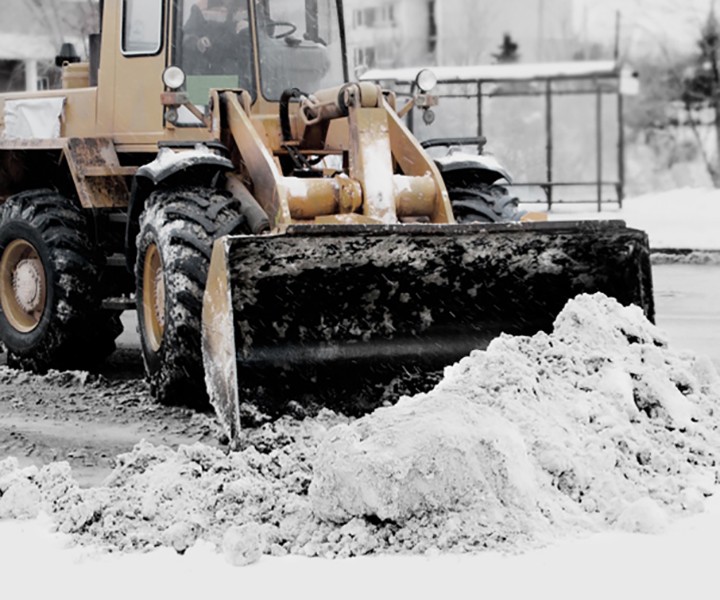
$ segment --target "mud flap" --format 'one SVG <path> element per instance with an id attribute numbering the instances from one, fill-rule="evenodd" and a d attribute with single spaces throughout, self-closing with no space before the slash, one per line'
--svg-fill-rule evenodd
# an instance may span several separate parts
<path id="1" fill-rule="evenodd" d="M 224 237 L 215 243 L 203 308 L 203 351 L 209 396 L 232 440 L 240 432 L 239 403 L 248 402 L 271 414 L 281 413 L 290 401 L 317 403 L 352 414 L 376 407 L 378 393 L 395 376 L 443 367 L 486 344 L 500 333 L 527 334 L 549 329 L 567 300 L 581 293 L 603 292 L 625 304 L 638 304 L 650 319 L 654 318 L 648 240 L 644 232 L 627 228 L 622 221 L 444 225 L 293 226 L 283 235 Z"/>

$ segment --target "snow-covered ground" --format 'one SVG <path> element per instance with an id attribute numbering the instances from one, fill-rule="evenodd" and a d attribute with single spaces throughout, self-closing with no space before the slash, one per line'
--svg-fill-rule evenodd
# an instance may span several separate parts
<path id="1" fill-rule="evenodd" d="M 708 501 L 705 512 L 675 523 L 662 535 L 604 533 L 517 555 L 502 555 L 494 552 L 472 555 L 454 555 L 419 557 L 377 556 L 335 560 L 295 557 L 264 557 L 255 564 L 241 568 L 229 566 L 208 544 L 197 545 L 182 556 L 167 548 L 148 554 L 98 555 L 81 548 L 69 548 L 67 536 L 47 533 L 52 523 L 47 519 L 0 522 L 0 576 L 4 596 L 11 598 L 50 598 L 79 600 L 167 598 L 172 600 L 233 597 L 242 598 L 335 600 L 339 597 L 358 600 L 399 598 L 416 599 L 466 598 L 575 600 L 708 598 L 717 598 L 717 558 L 720 554 L 720 495 Z"/>
<path id="2" fill-rule="evenodd" d="M 652 249 L 681 248 L 704 250 L 720 250 L 720 190 L 684 188 L 626 199 L 621 210 L 614 204 L 606 204 L 602 212 L 569 204 L 555 204 L 549 217 L 551 220 L 586 219 L 621 219 L 626 221 L 629 226 L 647 231 Z"/>
<path id="3" fill-rule="evenodd" d="M 233 594 L 244 597 L 344 598 L 395 597 L 422 598 L 454 597 L 463 598 L 640 598 L 717 597 L 717 559 L 720 553 L 720 487 L 716 485 L 715 494 L 708 499 L 690 498 L 692 509 L 663 529 L 653 515 L 637 514 L 655 534 L 609 531 L 593 534 L 585 532 L 538 549 L 526 545 L 519 554 L 502 554 L 492 551 L 474 554 L 444 554 L 433 551 L 421 556 L 376 555 L 346 559 L 263 556 L 259 561 L 244 568 L 231 567 L 209 542 L 199 542 L 180 555 L 167 547 L 147 554 L 105 553 L 91 547 L 72 547 L 68 536 L 51 532 L 54 524 L 46 514 L 29 520 L 0 520 L 0 590 L 9 597 L 39 598 L 45 596 L 77 599 L 101 596 L 112 598 L 149 597 L 181 599 Z M 623 211 L 609 210 L 604 213 L 581 213 L 570 207 L 554 212 L 551 218 L 622 218 L 630 225 L 649 231 L 652 247 L 720 249 L 720 192 L 705 190 L 682 190 L 627 200 Z"/>

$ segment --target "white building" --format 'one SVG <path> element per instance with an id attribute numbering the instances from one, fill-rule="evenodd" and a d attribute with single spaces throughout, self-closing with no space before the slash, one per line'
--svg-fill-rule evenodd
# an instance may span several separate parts
<path id="1" fill-rule="evenodd" d="M 435 55 L 434 8 L 435 0 L 345 0 L 344 4 L 350 63 L 351 70 L 356 67 L 393 67 L 420 62 L 432 62 Z"/>
<path id="2" fill-rule="evenodd" d="M 574 0 L 344 0 L 351 68 L 363 65 L 370 67 L 393 67 L 423 64 L 459 65 L 495 62 L 494 54 L 498 53 L 505 33 L 518 45 L 519 60 L 526 62 L 571 59 L 578 50 L 577 20 L 574 14 Z"/>

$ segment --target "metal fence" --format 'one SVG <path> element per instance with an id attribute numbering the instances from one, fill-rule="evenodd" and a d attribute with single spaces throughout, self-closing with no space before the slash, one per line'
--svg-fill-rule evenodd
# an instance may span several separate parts
<path id="1" fill-rule="evenodd" d="M 629 72 L 612 61 L 585 63 L 547 63 L 535 65 L 499 65 L 453 68 L 445 67 L 437 68 L 439 85 L 432 92 L 439 100 L 433 124 L 424 123 L 419 109 L 412 110 L 408 118 L 408 125 L 420 140 L 439 137 L 484 136 L 487 140 L 485 151 L 494 154 L 512 174 L 514 191 L 524 202 L 546 204 L 549 210 L 557 203 L 595 204 L 599 212 L 605 202 L 622 206 L 625 184 L 625 167 L 623 109 L 623 80 Z M 394 88 L 400 98 L 412 95 L 414 88 L 412 69 L 369 71 L 362 79 L 375 79 Z"/>

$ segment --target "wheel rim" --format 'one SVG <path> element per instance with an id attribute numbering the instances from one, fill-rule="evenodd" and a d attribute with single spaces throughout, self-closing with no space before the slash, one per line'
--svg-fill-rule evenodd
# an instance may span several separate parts
<path id="1" fill-rule="evenodd" d="M 153 242 L 147 248 L 144 261 L 143 278 L 143 308 L 145 337 L 152 351 L 156 352 L 161 346 L 165 325 L 165 288 L 163 268 L 160 252 Z"/>
<path id="2" fill-rule="evenodd" d="M 18 239 L 11 242 L 4 250 L 0 262 L 0 301 L 5 316 L 11 326 L 20 332 L 27 333 L 33 330 L 38 326 L 45 309 L 47 297 L 47 284 L 44 266 L 36 249 L 29 241 Z"/>

